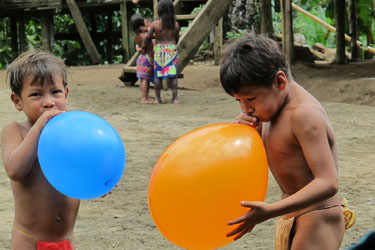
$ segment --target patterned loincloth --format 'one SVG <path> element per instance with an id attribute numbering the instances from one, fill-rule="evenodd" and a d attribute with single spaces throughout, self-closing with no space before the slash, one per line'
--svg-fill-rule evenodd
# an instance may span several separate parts
<path id="1" fill-rule="evenodd" d="M 153 78 L 153 62 L 149 55 L 147 54 L 142 54 L 138 56 L 136 64 L 137 66 L 137 76 L 138 78 L 151 79 Z"/>
<path id="2" fill-rule="evenodd" d="M 154 47 L 154 73 L 155 77 L 164 79 L 168 77 L 172 78 L 177 76 L 177 66 L 178 60 L 177 45 L 169 44 L 156 44 Z"/>

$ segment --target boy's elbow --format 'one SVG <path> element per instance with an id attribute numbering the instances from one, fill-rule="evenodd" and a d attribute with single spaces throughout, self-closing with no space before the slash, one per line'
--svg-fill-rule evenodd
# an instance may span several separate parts
<path id="1" fill-rule="evenodd" d="M 338 193 L 339 186 L 337 180 L 335 181 L 330 182 L 327 188 L 327 196 L 330 197 L 331 197 Z"/>
<path id="2" fill-rule="evenodd" d="M 19 173 L 12 171 L 7 171 L 7 174 L 10 180 L 17 182 L 19 182 L 23 180 L 24 178 L 24 176 L 19 174 Z"/>
<path id="3" fill-rule="evenodd" d="M 18 182 L 22 181 L 25 177 L 25 175 L 24 173 L 20 173 L 20 171 L 16 171 L 17 168 L 13 167 L 8 167 L 10 166 L 5 165 L 5 170 L 7 175 L 9 179 L 13 181 Z"/>

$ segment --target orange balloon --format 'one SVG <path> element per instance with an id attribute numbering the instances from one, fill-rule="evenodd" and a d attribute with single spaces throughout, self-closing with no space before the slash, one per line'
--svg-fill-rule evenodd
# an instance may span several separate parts
<path id="1" fill-rule="evenodd" d="M 161 233 L 171 242 L 180 247 L 190 249 L 215 249 L 232 242 L 234 238 L 227 238 L 226 234 L 237 226 L 228 226 L 227 222 L 239 217 L 249 210 L 240 206 L 240 201 L 264 201 L 268 182 L 268 165 L 265 150 L 261 138 L 255 129 L 245 125 L 235 124 L 215 124 L 196 129 L 179 138 L 167 148 L 157 161 L 150 177 L 148 189 L 148 199 L 150 211 L 155 224 Z"/>

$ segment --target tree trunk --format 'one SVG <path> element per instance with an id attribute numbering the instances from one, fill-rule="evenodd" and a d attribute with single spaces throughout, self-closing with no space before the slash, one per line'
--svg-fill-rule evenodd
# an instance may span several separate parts
<path id="1" fill-rule="evenodd" d="M 261 0 L 260 7 L 260 27 L 261 33 L 267 35 L 265 36 L 271 37 L 273 36 L 273 32 L 272 13 L 272 9 L 271 0 Z"/>
<path id="2" fill-rule="evenodd" d="M 256 0 L 233 0 L 233 2 L 229 8 L 227 15 L 226 22 L 225 26 L 226 26 L 228 30 L 241 30 L 254 31 L 257 33 L 259 33 L 260 28 L 255 19 L 257 12 L 255 4 L 256 4 Z"/>
<path id="3" fill-rule="evenodd" d="M 334 0 L 334 13 L 335 17 L 336 33 L 336 62 L 339 64 L 344 64 L 345 62 L 345 1 L 339 0 Z"/>

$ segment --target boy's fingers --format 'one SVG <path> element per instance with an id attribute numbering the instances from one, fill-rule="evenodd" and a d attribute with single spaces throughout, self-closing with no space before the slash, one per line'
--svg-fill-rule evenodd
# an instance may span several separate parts
<path id="1" fill-rule="evenodd" d="M 234 240 L 238 240 L 239 239 L 245 234 L 251 232 L 254 227 L 255 226 L 249 226 L 243 230 L 242 231 L 241 233 L 236 236 L 235 236 Z"/>
<path id="2" fill-rule="evenodd" d="M 253 208 L 254 206 L 255 205 L 251 202 L 247 201 L 242 201 L 241 204 L 241 206 L 249 208 Z"/>
<path id="3" fill-rule="evenodd" d="M 240 223 L 246 220 L 246 215 L 244 215 L 234 220 L 228 222 L 227 225 L 232 225 Z"/>
<path id="4" fill-rule="evenodd" d="M 240 225 L 233 230 L 226 234 L 227 237 L 231 237 L 231 236 L 235 235 L 244 230 L 244 224 Z"/>

